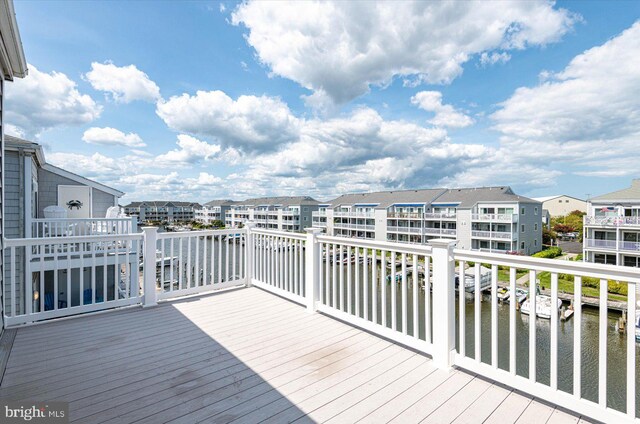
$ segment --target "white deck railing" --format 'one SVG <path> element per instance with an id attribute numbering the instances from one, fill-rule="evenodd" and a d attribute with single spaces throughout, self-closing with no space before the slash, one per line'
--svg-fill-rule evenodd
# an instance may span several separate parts
<path id="1" fill-rule="evenodd" d="M 589 225 L 602 226 L 625 227 L 623 226 L 640 226 L 640 217 L 636 216 L 627 217 L 627 216 L 602 217 L 598 216 L 583 216 L 583 222 L 585 226 Z"/>
<path id="2" fill-rule="evenodd" d="M 132 234 L 136 232 L 137 222 L 137 217 L 127 217 L 123 218 L 39 218 L 31 220 L 31 237 L 36 238 L 60 237 L 79 236 L 102 235 Z"/>
<path id="3" fill-rule="evenodd" d="M 560 260 L 552 260 L 454 249 L 455 240 L 430 240 L 428 246 L 326 236 L 318 228 L 308 228 L 306 235 L 259 229 L 249 222 L 244 229 L 158 234 L 156 228 L 145 228 L 143 234 L 6 241 L 9 260 L 5 261 L 5 322 L 10 325 L 132 304 L 153 305 L 159 300 L 239 285 L 254 285 L 304 305 L 310 313 L 318 311 L 433 356 L 434 365 L 440 368 L 460 367 L 592 418 L 606 422 L 639 422 L 636 418 L 636 285 L 640 283 L 640 269 Z M 69 305 L 56 304 L 63 298 L 58 295 L 50 312 L 45 306 L 19 311 L 20 292 L 36 302 L 30 287 L 49 293 L 49 280 L 33 279 L 39 269 L 29 259 L 28 278 L 18 276 L 17 249 L 50 253 L 49 259 L 67 276 L 53 284 L 54 296 L 62 285 L 70 293 L 76 285 L 93 289 L 89 302 L 75 302 L 72 294 Z M 628 295 L 615 298 L 627 313 L 627 329 L 623 336 L 613 331 L 607 307 L 609 281 L 615 281 Z M 573 334 L 566 332 L 557 308 L 537 309 L 547 299 L 534 295 L 543 284 L 552 306 L 562 297 L 573 302 Z M 529 279 L 522 287 L 528 296 L 530 316 L 520 310 L 520 300 L 511 295 L 505 305 L 499 306 L 498 289 L 501 285 L 515 293 L 521 279 Z M 583 311 L 583 281 L 597 284 L 597 319 Z M 119 262 L 129 264 L 125 294 L 110 292 L 110 281 L 120 281 Z M 569 362 L 573 377 L 569 384 L 559 384 L 561 365 Z M 101 257 L 97 247 L 83 255 L 83 247 L 60 249 L 60 245 L 90 246 L 111 245 Z M 91 279 L 78 282 L 71 269 L 91 268 Z M 143 280 L 131 260 L 142 246 Z M 611 356 L 609 340 L 624 351 L 624 355 Z M 137 249 L 126 249 L 126 256 L 111 252 L 125 249 L 129 244 Z M 624 400 L 612 407 L 610 397 Z M 597 369 L 596 383 L 589 375 Z M 113 278 L 98 276 L 113 272 Z M 107 296 L 99 301 L 100 290 Z M 615 379 L 609 374 L 616 369 Z"/>

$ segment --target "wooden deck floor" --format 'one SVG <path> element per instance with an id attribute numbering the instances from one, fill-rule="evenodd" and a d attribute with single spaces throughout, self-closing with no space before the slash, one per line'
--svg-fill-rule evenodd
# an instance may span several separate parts
<path id="1" fill-rule="evenodd" d="M 372 423 L 392 422 L 471 423 L 479 422 L 504 423 L 578 422 L 579 418 L 515 392 L 459 370 L 447 372 L 435 369 L 429 358 L 320 314 L 307 314 L 302 307 L 255 288 L 229 291 L 167 303 L 148 309 L 137 308 L 23 328 L 17 331 L 0 389 L 3 398 L 70 402 L 71 422 L 102 423 L 218 422 L 223 423 L 291 422 Z"/>

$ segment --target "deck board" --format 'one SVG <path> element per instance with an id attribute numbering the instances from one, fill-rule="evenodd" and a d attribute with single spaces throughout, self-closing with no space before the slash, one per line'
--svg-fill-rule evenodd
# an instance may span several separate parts
<path id="1" fill-rule="evenodd" d="M 543 416 L 551 422 L 577 422 L 579 418 L 513 391 L 457 369 L 446 371 L 435 369 L 430 358 L 320 314 L 309 314 L 300 306 L 256 288 L 232 290 L 163 303 L 153 308 L 132 308 L 16 329 L 0 390 L 1 398 L 70 401 L 70 420 L 74 423 L 151 423 L 172 421 L 177 423 L 316 422 L 340 423 L 423 422 L 530 422 Z"/>

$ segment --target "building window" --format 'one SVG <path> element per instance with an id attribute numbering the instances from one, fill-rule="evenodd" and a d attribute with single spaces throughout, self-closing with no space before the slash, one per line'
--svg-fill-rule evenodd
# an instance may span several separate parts
<path id="1" fill-rule="evenodd" d="M 305 215 L 303 218 L 303 221 L 307 221 L 308 219 L 307 215 L 306 217 Z"/>
<path id="2" fill-rule="evenodd" d="M 534 215 L 538 215 L 538 207 L 535 207 L 534 210 Z"/>
<path id="3" fill-rule="evenodd" d="M 521 249 L 525 249 L 525 242 L 521 242 Z"/>
<path id="4" fill-rule="evenodd" d="M 525 226 L 523 223 L 521 226 L 521 232 L 524 233 L 525 231 Z"/>
<path id="5" fill-rule="evenodd" d="M 559 203 L 563 203 L 562 202 L 561 198 L 560 200 L 558 200 Z"/>
<path id="6" fill-rule="evenodd" d="M 534 231 L 537 231 L 538 229 L 538 225 L 536 222 L 534 225 Z"/>
<path id="7" fill-rule="evenodd" d="M 303 207 L 303 211 L 306 212 L 308 212 L 309 208 L 307 207 Z"/>
<path id="8" fill-rule="evenodd" d="M 523 206 L 521 209 L 521 215 L 525 215 L 525 209 Z"/>
<path id="9" fill-rule="evenodd" d="M 538 247 L 537 246 L 537 239 L 534 239 L 534 246 Z"/>

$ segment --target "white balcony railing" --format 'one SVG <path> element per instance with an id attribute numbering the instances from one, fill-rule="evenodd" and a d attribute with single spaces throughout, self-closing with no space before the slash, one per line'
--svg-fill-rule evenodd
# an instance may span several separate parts
<path id="1" fill-rule="evenodd" d="M 634 242 L 620 241 L 618 244 L 620 250 L 631 251 L 636 251 L 634 252 L 640 251 L 640 242 Z"/>
<path id="2" fill-rule="evenodd" d="M 501 222 L 514 223 L 518 221 L 518 214 L 472 214 L 472 221 Z"/>
<path id="3" fill-rule="evenodd" d="M 397 212 L 388 212 L 387 214 L 387 218 L 400 219 L 422 219 L 422 213 Z"/>
<path id="4" fill-rule="evenodd" d="M 131 234 L 137 231 L 137 221 L 136 217 L 126 217 L 124 218 L 86 218 L 82 219 L 74 218 L 39 218 L 31 220 L 31 237 L 36 238 L 61 237 L 100 235 L 108 235 Z"/>
<path id="5" fill-rule="evenodd" d="M 400 226 L 387 226 L 387 231 L 390 232 L 408 233 L 417 234 L 422 234 L 424 230 L 420 227 Z"/>
<path id="6" fill-rule="evenodd" d="M 458 214 L 454 213 L 424 213 L 424 218 L 428 220 L 455 220 Z"/>
<path id="7" fill-rule="evenodd" d="M 334 211 L 333 216 L 336 217 L 358 218 L 374 218 L 374 212 L 372 211 L 367 212 L 345 211 Z"/>
<path id="8" fill-rule="evenodd" d="M 109 236 L 58 237 L 46 239 L 11 239 L 5 241 L 4 296 L 5 325 L 13 325 L 128 305 L 154 305 L 159 300 L 241 285 L 254 285 L 303 305 L 310 312 L 320 312 L 432 356 L 434 366 L 446 370 L 455 366 L 601 422 L 636 422 L 636 285 L 640 283 L 640 269 L 570 261 L 563 261 L 454 249 L 455 241 L 433 240 L 426 246 L 320 235 L 321 229 L 307 229 L 307 235 L 257 229 L 250 222 L 247 229 L 158 234 L 155 228 L 145 228 L 144 233 Z M 616 281 L 626 289 L 626 297 L 617 297 L 627 314 L 626 333 L 619 334 L 605 306 L 609 297 L 607 281 Z M 528 272 L 527 305 L 519 309 L 514 295 L 498 307 L 498 288 L 501 284 L 516 293 L 518 272 Z M 597 302 L 601 306 L 596 313 L 582 314 L 582 284 L 585 277 L 600 281 Z M 560 326 L 561 314 L 556 306 L 562 294 L 573 305 L 572 331 L 565 331 L 568 324 Z M 560 386 L 561 367 L 570 367 L 572 376 Z M 55 272 L 49 278 L 42 269 L 68 270 L 66 274 Z M 539 283 L 547 290 L 548 297 L 536 296 Z M 137 263 L 142 252 L 142 275 Z M 26 273 L 16 265 L 26 263 Z M 559 290 L 560 277 L 563 281 L 563 294 Z M 87 267 L 91 272 L 73 272 Z M 597 384 L 593 384 L 593 373 L 597 373 Z M 573 295 L 564 293 L 570 285 Z M 617 349 L 609 349 L 612 340 Z"/>
<path id="9" fill-rule="evenodd" d="M 583 219 L 584 225 L 604 226 L 619 227 L 627 227 L 625 226 L 634 227 L 640 227 L 640 217 L 628 217 L 624 216 L 608 217 L 584 216 Z"/>
<path id="10" fill-rule="evenodd" d="M 616 249 L 618 243 L 614 240 L 609 240 L 589 239 L 585 239 L 584 241 L 585 247 L 590 248 Z"/>
<path id="11" fill-rule="evenodd" d="M 510 240 L 516 237 L 510 232 L 487 231 L 472 230 L 472 237 L 479 238 L 484 238 L 499 239 Z"/>

